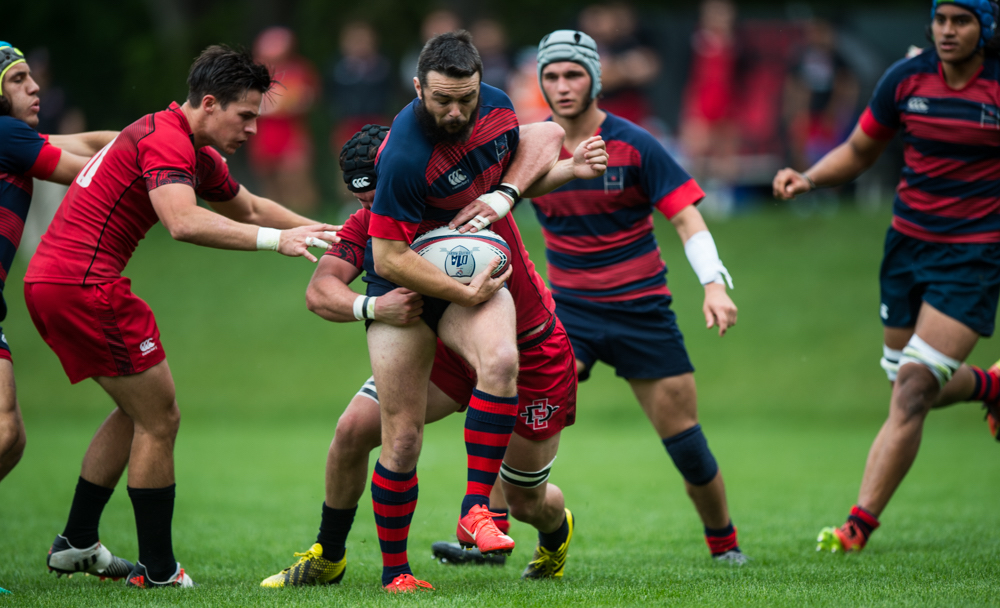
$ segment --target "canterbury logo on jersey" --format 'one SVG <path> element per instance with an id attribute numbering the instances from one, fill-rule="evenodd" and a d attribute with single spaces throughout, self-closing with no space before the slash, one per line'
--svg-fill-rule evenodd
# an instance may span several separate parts
<path id="1" fill-rule="evenodd" d="M 913 113 L 921 113 L 926 114 L 929 110 L 929 100 L 922 97 L 911 97 L 907 103 L 907 111 Z"/>
<path id="2" fill-rule="evenodd" d="M 467 176 L 463 173 L 461 169 L 457 169 L 448 175 L 448 181 L 452 187 L 457 187 L 467 182 L 468 180 Z"/>
<path id="3" fill-rule="evenodd" d="M 364 188 L 370 186 L 370 181 L 368 176 L 362 176 L 364 177 L 359 177 L 352 180 L 352 186 L 355 188 Z"/>

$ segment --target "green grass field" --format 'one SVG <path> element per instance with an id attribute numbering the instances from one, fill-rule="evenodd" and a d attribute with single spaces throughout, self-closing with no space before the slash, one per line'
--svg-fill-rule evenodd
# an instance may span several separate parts
<path id="1" fill-rule="evenodd" d="M 709 559 L 696 515 L 668 458 L 623 381 L 603 366 L 580 388 L 577 424 L 565 432 L 552 480 L 562 488 L 579 521 L 564 581 L 553 583 L 518 580 L 535 544 L 533 529 L 515 522 L 511 531 L 518 545 L 506 568 L 462 569 L 438 565 L 430 558 L 430 543 L 452 537 L 464 483 L 464 453 L 459 416 L 428 427 L 420 466 L 421 496 L 411 529 L 410 556 L 415 573 L 438 588 L 422 597 L 389 597 L 377 586 L 381 564 L 368 494 L 364 496 L 348 546 L 348 573 L 340 587 L 260 590 L 258 581 L 288 565 L 313 542 L 319 522 L 325 454 L 338 416 L 369 371 L 361 324 L 336 326 L 310 314 L 303 305 L 311 264 L 266 253 L 245 254 L 208 250 L 173 242 L 159 226 L 141 245 L 128 270 L 135 290 L 156 312 L 184 416 L 177 446 L 176 555 L 200 588 L 141 592 L 80 575 L 68 580 L 45 572 L 45 552 L 65 521 L 85 445 L 112 405 L 94 382 L 70 387 L 55 357 L 40 340 L 25 311 L 20 281 L 25 265 L 16 263 L 6 290 L 11 311 L 3 328 L 14 350 L 19 395 L 29 436 L 26 458 L 0 486 L 0 586 L 15 592 L 0 596 L 0 606 L 300 606 L 429 604 L 463 606 L 650 605 L 1000 605 L 1000 446 L 988 436 L 979 406 L 964 404 L 930 415 L 919 459 L 883 517 L 883 524 L 863 554 L 816 554 L 813 541 L 822 525 L 841 524 L 856 495 L 867 450 L 886 414 L 890 387 L 877 363 L 882 350 L 876 278 L 888 212 L 870 215 L 846 207 L 832 216 L 804 219 L 773 208 L 713 225 L 713 233 L 736 283 L 739 325 L 723 339 L 703 328 L 700 288 L 667 221 L 658 227 L 681 325 L 696 368 L 702 422 L 726 479 L 733 518 L 751 562 L 741 569 L 716 565 Z M 115 553 L 134 560 L 137 551 L 131 507 L 122 481 L 105 512 L 100 537 Z M 521 225 L 536 264 L 544 261 L 538 228 L 528 213 Z M 1000 353 L 993 340 L 981 342 L 969 362 L 988 366 Z"/>

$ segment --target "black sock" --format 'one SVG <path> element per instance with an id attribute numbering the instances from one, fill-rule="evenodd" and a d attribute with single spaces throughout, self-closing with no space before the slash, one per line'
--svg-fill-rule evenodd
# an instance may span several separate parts
<path id="1" fill-rule="evenodd" d="M 317 541 L 323 548 L 323 558 L 335 562 L 343 558 L 346 551 L 346 539 L 351 529 L 357 510 L 357 506 L 350 509 L 334 509 L 327 506 L 324 501 L 322 509 L 322 519 Z"/>
<path id="2" fill-rule="evenodd" d="M 112 495 L 114 488 L 107 488 L 91 483 L 80 477 L 77 484 L 71 508 L 66 526 L 62 534 L 74 548 L 84 549 L 92 546 L 99 541 L 98 529 L 101 516 L 104 508 Z"/>
<path id="3" fill-rule="evenodd" d="M 155 582 L 165 582 L 175 574 L 177 566 L 172 549 L 171 526 L 175 494 L 175 483 L 167 487 L 151 489 L 127 487 L 132 502 L 135 516 L 139 551 L 139 561 L 146 569 L 148 577 Z"/>
<path id="4" fill-rule="evenodd" d="M 544 533 L 539 531 L 538 535 L 541 546 L 546 549 L 553 552 L 558 550 L 565 541 L 569 533 L 569 527 L 568 520 L 564 515 L 564 520 L 558 529 L 550 533 Z"/>

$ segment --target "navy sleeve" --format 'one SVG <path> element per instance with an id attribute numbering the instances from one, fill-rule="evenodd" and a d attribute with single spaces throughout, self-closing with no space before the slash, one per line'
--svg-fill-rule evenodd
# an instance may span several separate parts
<path id="1" fill-rule="evenodd" d="M 23 121 L 8 116 L 0 118 L 0 171 L 15 174 L 26 174 L 31 170 L 37 160 L 42 148 L 46 142 L 37 132 Z"/>

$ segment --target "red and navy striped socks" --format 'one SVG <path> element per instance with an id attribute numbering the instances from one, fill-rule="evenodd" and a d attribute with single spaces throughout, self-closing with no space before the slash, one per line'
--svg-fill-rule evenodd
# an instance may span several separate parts
<path id="1" fill-rule="evenodd" d="M 852 508 L 848 517 L 848 522 L 853 522 L 863 537 L 862 547 L 866 543 L 872 532 L 879 527 L 880 523 L 874 515 L 857 505 L 854 505 Z"/>
<path id="2" fill-rule="evenodd" d="M 996 374 L 973 365 L 969 365 L 975 379 L 975 387 L 969 401 L 997 401 L 1000 397 L 1000 378 Z"/>
<path id="3" fill-rule="evenodd" d="M 725 528 L 717 529 L 713 529 L 706 526 L 704 529 L 706 541 L 713 557 L 719 556 L 734 550 L 739 552 L 739 547 L 737 537 L 737 531 L 731 521 Z"/>
<path id="4" fill-rule="evenodd" d="M 518 401 L 517 397 L 499 397 L 474 389 L 469 404 L 466 418 L 464 435 L 467 453 L 468 471 L 466 495 L 463 501 L 460 517 L 464 517 L 473 506 L 480 505 L 488 508 L 490 492 L 496 481 L 505 452 L 515 425 Z"/>
<path id="5" fill-rule="evenodd" d="M 381 462 L 377 462 L 374 470 L 371 487 L 375 519 L 383 563 L 382 585 L 386 586 L 401 574 L 412 574 L 407 557 L 407 544 L 408 532 L 417 501 L 418 489 L 418 482 L 415 469 L 407 473 L 399 473 L 393 472 L 384 467 Z"/>

